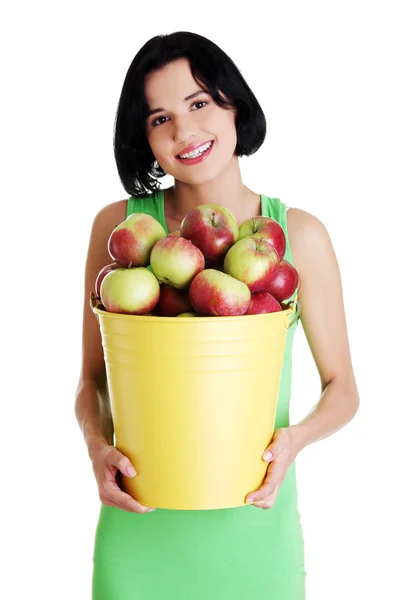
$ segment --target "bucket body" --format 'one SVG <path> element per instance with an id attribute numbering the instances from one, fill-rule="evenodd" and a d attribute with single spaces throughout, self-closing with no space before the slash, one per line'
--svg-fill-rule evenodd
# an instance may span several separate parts
<path id="1" fill-rule="evenodd" d="M 273 435 L 287 330 L 293 321 L 294 307 L 274 313 L 233 317 L 188 317 L 176 318 L 115 314 L 92 306 L 100 324 L 105 359 L 116 445 L 119 450 L 130 459 L 137 472 L 134 478 L 122 478 L 123 489 L 143 505 L 169 509 L 215 509 L 241 506 L 245 504 L 245 496 L 262 485 L 266 472 L 266 464 L 262 460 L 262 454 Z"/>

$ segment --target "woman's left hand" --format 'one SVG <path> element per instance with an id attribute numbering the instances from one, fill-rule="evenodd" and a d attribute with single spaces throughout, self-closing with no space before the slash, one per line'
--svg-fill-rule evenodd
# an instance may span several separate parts
<path id="1" fill-rule="evenodd" d="M 296 458 L 298 451 L 296 447 L 293 430 L 293 427 L 276 429 L 270 444 L 265 450 L 262 459 L 269 464 L 266 476 L 262 486 L 257 490 L 248 494 L 246 498 L 246 503 L 254 502 L 253 506 L 265 509 L 272 508 L 276 500 L 280 488 L 283 482 L 289 467 Z"/>

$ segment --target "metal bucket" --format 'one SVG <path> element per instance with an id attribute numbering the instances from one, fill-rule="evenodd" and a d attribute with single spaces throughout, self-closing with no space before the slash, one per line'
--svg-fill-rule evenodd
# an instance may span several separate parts
<path id="1" fill-rule="evenodd" d="M 262 454 L 273 434 L 287 331 L 300 315 L 300 304 L 296 299 L 284 310 L 274 313 L 233 317 L 181 317 L 136 316 L 106 312 L 92 295 L 91 306 L 99 321 L 104 351 L 116 445 L 118 449 L 130 459 L 137 472 L 134 478 L 123 477 L 123 489 L 144 505 L 169 509 L 216 509 L 245 505 L 245 495 L 261 486 L 266 473 L 266 465 L 262 460 Z"/>

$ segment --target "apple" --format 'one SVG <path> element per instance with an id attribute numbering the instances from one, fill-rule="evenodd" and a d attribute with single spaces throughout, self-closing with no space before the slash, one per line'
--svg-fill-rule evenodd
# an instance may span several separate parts
<path id="1" fill-rule="evenodd" d="M 181 313 L 183 313 L 191 311 L 191 307 L 188 296 L 188 289 L 178 289 L 163 283 L 160 288 L 160 297 L 156 309 L 156 311 L 159 316 L 174 317 Z"/>
<path id="2" fill-rule="evenodd" d="M 299 279 L 298 273 L 294 266 L 291 263 L 284 259 L 279 263 L 278 270 L 273 280 L 267 286 L 266 290 L 276 298 L 280 302 L 291 297 L 298 285 Z"/>
<path id="3" fill-rule="evenodd" d="M 167 235 L 174 236 L 180 236 L 180 231 L 178 230 L 176 230 L 172 232 Z"/>
<path id="4" fill-rule="evenodd" d="M 276 275 L 280 261 L 278 253 L 273 246 L 261 238 L 253 237 L 245 237 L 234 244 L 228 251 L 224 260 L 224 271 L 247 285 L 251 292 L 264 291 Z"/>
<path id="5" fill-rule="evenodd" d="M 270 217 L 258 216 L 244 221 L 239 228 L 239 240 L 249 236 L 262 238 L 272 245 L 277 250 L 280 260 L 283 259 L 286 249 L 286 239 L 284 231 L 280 223 Z"/>
<path id="6" fill-rule="evenodd" d="M 95 294 L 97 298 L 100 298 L 100 288 L 102 281 L 107 273 L 117 268 L 120 268 L 118 264 L 116 262 L 109 264 L 102 268 L 98 274 L 95 283 Z"/>
<path id="7" fill-rule="evenodd" d="M 273 312 L 277 312 L 282 310 L 280 303 L 269 293 L 265 291 L 261 291 L 252 293 L 249 306 L 245 314 L 247 315 L 256 314 L 260 314 Z"/>
<path id="8" fill-rule="evenodd" d="M 189 300 L 196 313 L 207 316 L 236 316 L 243 315 L 246 311 L 250 302 L 251 293 L 247 285 L 225 273 L 214 269 L 205 269 L 195 276 L 189 288 Z"/>
<path id="9" fill-rule="evenodd" d="M 200 249 L 204 256 L 207 265 L 213 264 L 223 257 L 227 251 L 238 239 L 238 226 L 234 216 L 230 211 L 222 206 L 215 204 L 202 204 L 189 211 L 182 220 L 180 228 L 180 235 L 189 240 Z"/>
<path id="10" fill-rule="evenodd" d="M 152 216 L 144 213 L 133 213 L 113 230 L 108 241 L 108 250 L 111 257 L 122 267 L 128 268 L 129 267 L 147 266 L 150 261 L 150 253 L 155 243 L 166 235 L 165 231 L 161 224 Z"/>
<path id="11" fill-rule="evenodd" d="M 127 269 L 121 268 L 115 269 L 106 274 L 101 284 L 100 291 L 100 295 L 101 301 L 107 312 L 120 313 L 141 315 L 150 313 L 155 307 L 159 299 L 160 291 L 160 286 L 155 276 L 146 267 L 136 267 Z"/>
<path id="12" fill-rule="evenodd" d="M 178 317 L 200 317 L 201 315 L 197 314 L 199 313 L 191 312 L 186 312 L 176 315 Z"/>
<path id="13" fill-rule="evenodd" d="M 159 281 L 180 289 L 187 288 L 195 275 L 204 269 L 205 261 L 203 254 L 190 240 L 177 236 L 166 236 L 154 244 L 150 257 L 150 263 L 154 274 Z"/>

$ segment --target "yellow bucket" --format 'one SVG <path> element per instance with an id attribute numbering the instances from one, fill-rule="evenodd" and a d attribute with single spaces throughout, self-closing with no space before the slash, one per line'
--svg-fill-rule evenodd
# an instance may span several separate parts
<path id="1" fill-rule="evenodd" d="M 214 509 L 243 506 L 248 493 L 260 487 L 266 474 L 266 463 L 262 461 L 262 454 L 273 434 L 287 331 L 300 315 L 300 304 L 296 299 L 284 310 L 274 313 L 233 317 L 181 317 L 136 316 L 106 312 L 92 295 L 91 306 L 99 321 L 104 351 L 116 445 L 119 450 L 130 459 L 137 472 L 135 477 L 122 479 L 122 488 L 143 505 L 168 509 Z"/>

